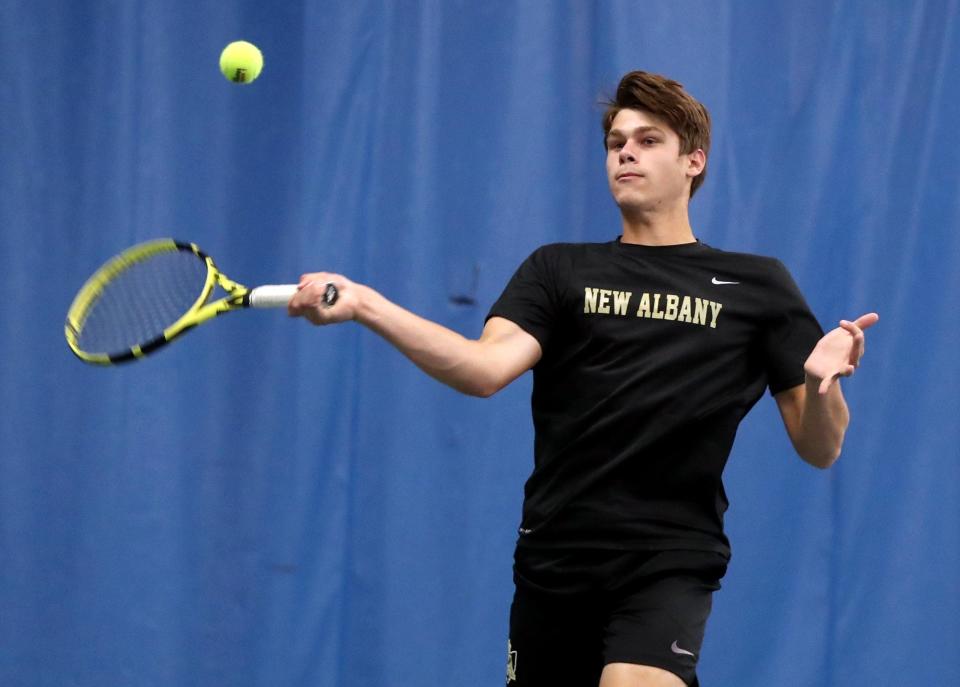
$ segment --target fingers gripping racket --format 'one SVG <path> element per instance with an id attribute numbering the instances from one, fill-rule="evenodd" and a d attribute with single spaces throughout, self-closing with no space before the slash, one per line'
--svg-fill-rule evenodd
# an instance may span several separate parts
<path id="1" fill-rule="evenodd" d="M 187 331 L 223 313 L 246 308 L 284 308 L 297 290 L 297 285 L 266 285 L 251 289 L 231 280 L 218 270 L 212 259 L 193 244 L 165 238 L 136 245 L 109 260 L 91 276 L 77 294 L 68 312 L 65 327 L 66 340 L 73 352 L 83 361 L 91 364 L 108 365 L 139 359 L 155 351 Z M 339 293 L 333 284 L 327 284 L 323 298 L 328 307 L 336 302 Z M 217 287 L 226 292 L 225 296 L 212 301 Z"/>

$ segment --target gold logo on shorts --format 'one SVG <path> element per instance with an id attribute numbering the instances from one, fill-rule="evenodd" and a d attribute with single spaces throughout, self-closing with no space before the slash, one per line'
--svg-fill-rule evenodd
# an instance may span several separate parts
<path id="1" fill-rule="evenodd" d="M 517 652 L 512 649 L 512 644 L 510 640 L 508 640 L 508 649 L 506 671 L 506 683 L 515 682 L 516 680 L 517 656 Z"/>

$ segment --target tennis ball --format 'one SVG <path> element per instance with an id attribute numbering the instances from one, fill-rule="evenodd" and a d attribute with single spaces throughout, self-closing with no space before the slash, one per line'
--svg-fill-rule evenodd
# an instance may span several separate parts
<path id="1" fill-rule="evenodd" d="M 254 81 L 260 75 L 263 65 L 263 57 L 261 51 L 254 45 L 245 41 L 235 41 L 226 46 L 220 55 L 220 68 L 225 77 L 232 82 L 244 84 Z"/>

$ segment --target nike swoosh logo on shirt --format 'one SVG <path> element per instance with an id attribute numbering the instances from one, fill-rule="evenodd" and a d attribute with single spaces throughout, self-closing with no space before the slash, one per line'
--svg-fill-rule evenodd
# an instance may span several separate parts
<path id="1" fill-rule="evenodd" d="M 713 277 L 712 280 L 712 284 L 717 285 L 725 285 L 738 284 L 741 282 L 731 281 L 723 281 L 719 280 L 715 277 Z"/>
<path id="2" fill-rule="evenodd" d="M 689 651 L 683 649 L 679 647 L 677 641 L 674 641 L 671 646 L 671 651 L 677 654 L 688 655 L 695 658 L 695 654 Z"/>

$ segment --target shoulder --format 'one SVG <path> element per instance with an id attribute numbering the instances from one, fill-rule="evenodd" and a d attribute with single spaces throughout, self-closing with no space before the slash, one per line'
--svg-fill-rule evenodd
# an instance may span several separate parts
<path id="1" fill-rule="evenodd" d="M 536 249 L 532 255 L 540 255 L 553 257 L 576 256 L 593 254 L 598 252 L 609 251 L 609 243 L 590 243 L 558 242 L 543 245 Z"/>
<path id="2" fill-rule="evenodd" d="M 711 257 L 719 261 L 724 261 L 752 266 L 759 269 L 770 268 L 775 265 L 783 265 L 776 257 L 757 254 L 725 250 L 700 242 L 704 250 L 703 254 Z"/>
<path id="3" fill-rule="evenodd" d="M 527 258 L 525 262 L 530 263 L 542 268 L 567 270 L 593 258 L 609 254 L 609 244 L 599 243 L 574 243 L 565 242 L 545 244 L 535 249 Z"/>
<path id="4" fill-rule="evenodd" d="M 780 282 L 791 279 L 789 271 L 782 261 L 775 257 L 758 254 L 723 250 L 706 244 L 702 244 L 704 248 L 702 255 L 713 263 L 717 267 L 732 271 L 741 276 L 766 282 Z"/>

